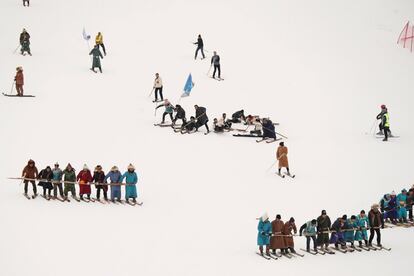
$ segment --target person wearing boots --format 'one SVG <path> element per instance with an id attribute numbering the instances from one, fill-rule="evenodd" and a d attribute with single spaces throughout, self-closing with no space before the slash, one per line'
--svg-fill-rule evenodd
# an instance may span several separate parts
<path id="1" fill-rule="evenodd" d="M 269 218 L 266 212 L 259 220 L 258 228 L 258 232 L 257 243 L 259 247 L 260 254 L 263 256 L 263 248 L 265 245 L 266 255 L 270 256 L 269 248 L 270 242 L 270 238 L 272 231 L 271 223 L 269 222 Z"/>

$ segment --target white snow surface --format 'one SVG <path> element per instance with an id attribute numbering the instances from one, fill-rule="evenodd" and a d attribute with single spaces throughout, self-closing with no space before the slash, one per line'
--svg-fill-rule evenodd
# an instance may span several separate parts
<path id="1" fill-rule="evenodd" d="M 395 43 L 407 20 L 414 20 L 414 3 L 410 0 L 377 0 L 355 1 L 325 0 L 200 1 L 168 0 L 145 1 L 69 0 L 31 0 L 31 8 L 22 8 L 21 1 L 1 0 L 0 5 L 0 92 L 9 93 L 16 66 L 23 65 L 25 76 L 25 94 L 35 94 L 36 98 L 15 98 L 1 97 L 0 102 L 0 180 L 0 275 L 262 275 L 280 272 L 286 275 L 315 274 L 322 275 L 387 275 L 411 262 L 414 235 L 410 229 L 383 230 L 383 244 L 392 248 L 392 252 L 368 252 L 267 261 L 256 256 L 257 218 L 267 211 L 272 219 L 279 212 L 284 220 L 294 216 L 298 226 L 319 215 L 322 209 L 326 209 L 332 220 L 344 214 L 352 215 L 378 201 L 384 193 L 412 185 L 413 127 L 413 54 Z M 6 177 L 18 177 L 29 158 L 34 159 L 39 170 L 58 161 L 63 168 L 70 161 L 78 171 L 84 163 L 92 167 L 100 163 L 106 172 L 115 164 L 124 170 L 130 162 L 137 166 L 139 199 L 145 201 L 142 207 L 78 203 L 48 202 L 40 198 L 28 201 L 22 195 L 24 186 Z M 257 144 L 251 138 L 233 138 L 230 133 L 179 135 L 166 128 L 153 127 L 153 123 L 160 121 L 161 109 L 154 118 L 154 105 L 148 97 L 156 71 L 163 77 L 165 97 L 177 104 L 187 76 L 191 71 L 195 85 L 191 96 L 180 100 L 188 115 L 193 115 L 194 103 L 206 107 L 210 122 L 224 111 L 229 115 L 242 108 L 249 114 L 268 116 L 280 124 L 276 131 L 286 135 L 291 170 L 297 175 L 295 179 L 283 179 L 266 170 L 274 161 L 277 144 Z M 102 31 L 108 54 L 102 61 L 104 74 L 91 73 L 87 45 L 81 36 L 83 27 L 94 38 L 98 31 Z M 402 137 L 385 143 L 367 133 L 382 103 L 389 107 L 392 131 Z M 221 56 L 223 82 L 214 81 L 206 76 L 213 49 Z M 23 27 L 31 34 L 32 57 L 13 54 Z M 194 60 L 194 41 L 200 32 L 208 51 L 206 60 Z M 296 238 L 297 248 L 304 247 L 304 238 Z"/>

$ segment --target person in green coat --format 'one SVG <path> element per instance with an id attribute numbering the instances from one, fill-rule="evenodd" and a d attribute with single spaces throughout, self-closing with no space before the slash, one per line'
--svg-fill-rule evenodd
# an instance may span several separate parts
<path id="1" fill-rule="evenodd" d="M 65 183 L 68 182 L 76 182 L 76 175 L 75 171 L 71 165 L 70 163 L 69 163 L 66 168 L 63 172 L 64 186 L 64 193 L 65 199 L 67 199 L 69 191 L 71 192 L 72 196 L 72 197 L 76 197 L 76 193 L 75 184 L 73 183 Z"/>
<path id="2" fill-rule="evenodd" d="M 368 237 L 367 230 L 369 227 L 369 221 L 364 210 L 361 210 L 360 214 L 357 217 L 356 222 L 357 230 L 355 234 L 355 240 L 358 241 L 359 245 L 359 247 L 362 247 L 362 241 L 366 242 L 365 243 L 365 246 L 368 246 Z"/>
<path id="3" fill-rule="evenodd" d="M 100 50 L 98 45 L 95 45 L 94 47 L 89 54 L 93 56 L 93 61 L 91 70 L 96 73 L 95 68 L 98 68 L 101 74 L 102 72 L 100 59 L 102 58 L 103 60 L 103 56 Z"/>

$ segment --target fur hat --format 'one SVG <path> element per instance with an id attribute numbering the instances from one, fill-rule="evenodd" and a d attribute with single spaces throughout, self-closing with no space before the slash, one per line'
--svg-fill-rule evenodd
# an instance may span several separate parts
<path id="1" fill-rule="evenodd" d="M 112 172 L 118 171 L 119 170 L 117 166 L 113 166 L 111 169 Z"/>
<path id="2" fill-rule="evenodd" d="M 23 70 L 22 66 L 18 66 L 17 68 L 16 66 L 16 71 L 22 71 Z"/>
<path id="3" fill-rule="evenodd" d="M 395 191 L 392 191 L 391 196 L 396 196 L 396 195 Z"/>
<path id="4" fill-rule="evenodd" d="M 380 207 L 378 203 L 374 203 L 371 207 L 373 209 L 379 209 L 379 207 Z"/>
<path id="5" fill-rule="evenodd" d="M 96 171 L 102 170 L 102 166 L 101 165 L 97 165 L 95 168 L 95 172 Z"/>
<path id="6" fill-rule="evenodd" d="M 59 163 L 57 162 L 55 162 L 54 166 L 58 166 L 59 168 Z"/>
<path id="7" fill-rule="evenodd" d="M 261 217 L 261 219 L 263 222 L 269 219 L 269 217 L 266 211 Z"/>
<path id="8" fill-rule="evenodd" d="M 127 168 L 129 170 L 135 170 L 135 167 L 130 163 Z"/>
<path id="9" fill-rule="evenodd" d="M 87 165 L 88 164 L 84 164 L 83 166 L 83 170 L 89 170 L 89 169 Z"/>

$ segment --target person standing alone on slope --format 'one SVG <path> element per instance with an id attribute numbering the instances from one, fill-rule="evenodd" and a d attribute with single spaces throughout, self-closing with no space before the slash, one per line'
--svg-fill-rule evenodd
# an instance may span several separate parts
<path id="1" fill-rule="evenodd" d="M 385 105 L 381 105 L 381 111 L 377 116 L 376 118 L 381 121 L 379 125 L 379 127 L 380 131 L 376 134 L 379 135 L 383 135 L 386 137 L 382 140 L 384 141 L 388 141 L 388 136 L 392 137 L 390 126 L 389 115 L 387 107 Z"/>
<path id="2" fill-rule="evenodd" d="M 16 68 L 16 75 L 14 79 L 15 81 L 15 85 L 17 93 L 17 96 L 23 96 L 23 92 L 24 78 L 22 66 L 21 68 L 20 66 Z"/>
<path id="3" fill-rule="evenodd" d="M 201 51 L 202 57 L 203 60 L 205 58 L 204 49 L 203 39 L 202 39 L 200 34 L 199 33 L 197 40 L 197 42 L 193 43 L 197 45 L 197 48 L 195 54 L 195 60 L 197 59 L 198 51 L 202 50 Z"/>
<path id="4" fill-rule="evenodd" d="M 287 155 L 288 153 L 288 149 L 284 144 L 284 142 L 280 142 L 277 150 L 276 155 L 278 162 L 278 174 L 281 175 L 281 168 L 285 167 L 287 171 L 287 175 L 291 176 L 290 175 L 290 173 L 288 159 Z"/>
<path id="5" fill-rule="evenodd" d="M 216 54 L 218 53 L 215 51 L 214 50 L 214 54 L 211 59 L 211 65 L 215 66 L 214 67 L 213 76 L 211 77 L 215 79 L 216 71 L 218 72 L 218 79 L 221 80 L 221 73 L 220 60 L 220 56 Z"/>
<path id="6" fill-rule="evenodd" d="M 158 102 L 158 93 L 159 93 L 161 101 L 163 101 L 163 95 L 162 91 L 163 89 L 163 85 L 161 77 L 160 78 L 159 73 L 156 73 L 155 76 L 154 84 L 153 89 L 155 89 L 155 100 L 152 102 Z"/>

